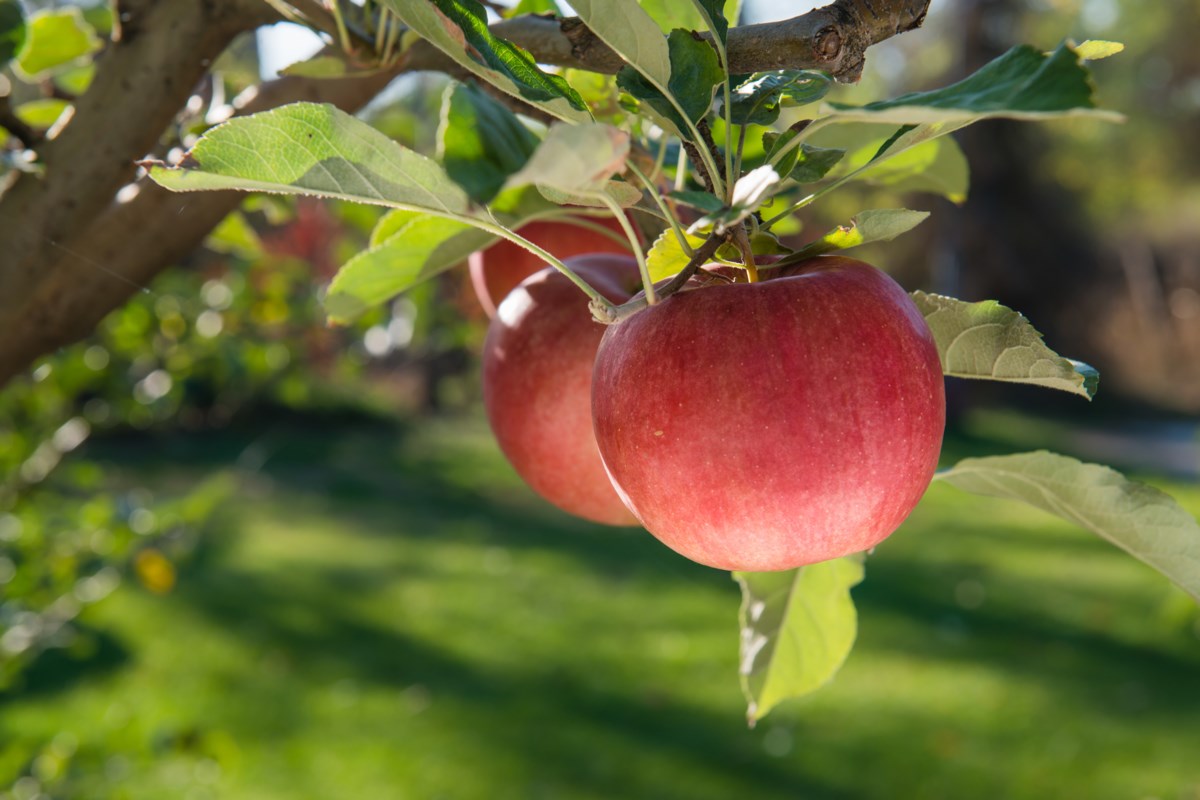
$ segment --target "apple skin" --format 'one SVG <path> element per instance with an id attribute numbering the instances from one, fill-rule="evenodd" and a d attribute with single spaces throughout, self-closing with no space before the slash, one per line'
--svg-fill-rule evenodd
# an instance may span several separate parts
<path id="1" fill-rule="evenodd" d="M 573 515 L 604 524 L 629 526 L 638 524 L 614 490 L 603 467 L 592 430 L 591 389 L 593 362 L 606 327 L 592 320 L 587 296 L 553 267 L 547 267 L 524 280 L 504 299 L 489 327 L 483 354 L 483 396 L 489 422 L 503 453 L 526 483 L 546 500 Z M 631 255 L 589 254 L 566 259 L 565 264 L 612 302 L 625 302 L 641 285 L 636 261 Z"/>
<path id="2" fill-rule="evenodd" d="M 788 269 L 757 283 L 716 284 L 677 293 L 607 329 L 598 352 L 593 379 L 593 416 L 596 439 L 613 484 L 643 525 L 666 545 L 696 562 L 725 570 L 768 571 L 789 569 L 870 549 L 893 532 L 921 498 L 936 468 L 945 424 L 944 383 L 938 355 L 928 326 L 904 290 L 880 270 L 849 258 L 825 256 Z"/>
<path id="3" fill-rule="evenodd" d="M 528 251 L 507 240 L 501 240 L 486 249 L 472 254 L 469 259 L 469 273 L 477 298 L 489 318 L 494 317 L 498 306 L 512 289 L 527 277 L 547 266 L 543 261 Z M 524 226 L 516 232 L 541 247 L 561 260 L 574 256 L 592 253 L 630 254 L 629 247 L 605 235 L 581 226 L 561 221 L 535 221 Z M 625 234 L 618 221 L 611 218 L 589 218 L 589 221 L 609 229 L 625 240 Z"/>

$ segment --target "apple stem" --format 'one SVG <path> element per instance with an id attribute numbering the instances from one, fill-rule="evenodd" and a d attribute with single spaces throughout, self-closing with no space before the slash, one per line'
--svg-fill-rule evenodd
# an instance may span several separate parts
<path id="1" fill-rule="evenodd" d="M 758 282 L 759 276 L 750 240 L 744 223 L 736 226 L 731 232 L 734 243 L 740 251 L 743 261 L 741 268 L 747 272 L 748 282 L 753 283 Z"/>

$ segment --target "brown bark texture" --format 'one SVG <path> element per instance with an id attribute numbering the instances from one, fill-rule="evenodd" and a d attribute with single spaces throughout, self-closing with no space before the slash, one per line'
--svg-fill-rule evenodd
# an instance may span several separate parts
<path id="1" fill-rule="evenodd" d="M 74 117 L 54 139 L 37 144 L 43 172 L 18 174 L 0 197 L 0 382 L 0 387 L 43 355 L 85 337 L 101 319 L 159 273 L 199 247 L 212 228 L 243 199 L 240 193 L 172 194 L 143 179 L 119 201 L 117 193 L 135 177 L 135 162 L 151 152 L 209 67 L 237 35 L 279 19 L 275 4 L 260 0 L 116 0 L 118 26 L 112 44 L 98 60 L 95 80 L 75 105 Z M 730 29 L 728 49 L 732 73 L 788 68 L 822 68 L 844 82 L 858 79 L 868 46 L 921 25 L 931 0 L 841 0 L 789 20 Z M 252 113 L 300 100 L 332 103 L 349 112 L 362 107 L 402 71 L 435 70 L 458 72 L 441 53 L 422 42 L 413 46 L 393 71 L 340 81 L 284 78 L 265 84 L 237 112 Z M 622 66 L 613 53 L 575 20 L 527 16 L 496 23 L 494 32 L 529 50 L 539 62 L 610 73 Z"/>

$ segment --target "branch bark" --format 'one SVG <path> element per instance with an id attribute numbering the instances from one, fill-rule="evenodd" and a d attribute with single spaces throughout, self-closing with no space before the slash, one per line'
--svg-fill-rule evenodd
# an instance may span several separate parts
<path id="1" fill-rule="evenodd" d="M 838 0 L 832 4 L 784 21 L 730 28 L 727 47 L 732 74 L 784 69 L 820 69 L 828 72 L 838 81 L 853 82 L 860 78 L 866 51 L 873 44 L 921 26 L 932 0 Z M 539 63 L 577 68 L 607 74 L 616 73 L 625 63 L 575 17 L 559 21 L 549 17 L 523 16 L 492 25 L 492 31 L 529 51 Z M 410 50 L 408 68 L 448 71 L 450 60 L 428 43 L 420 42 Z"/>

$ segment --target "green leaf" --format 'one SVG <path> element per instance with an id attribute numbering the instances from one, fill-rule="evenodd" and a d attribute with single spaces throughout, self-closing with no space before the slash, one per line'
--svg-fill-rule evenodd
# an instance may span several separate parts
<path id="1" fill-rule="evenodd" d="M 537 188 L 541 195 L 553 204 L 601 208 L 607 208 L 607 204 L 596 193 L 580 194 L 561 190 L 540 183 Z M 642 190 L 625 181 L 617 180 L 609 180 L 600 191 L 623 208 L 630 208 L 638 204 L 643 196 Z"/>
<path id="2" fill-rule="evenodd" d="M 665 86 L 689 122 L 696 123 L 707 114 L 718 86 L 724 79 L 718 54 L 707 41 L 697 38 L 685 30 L 678 29 L 671 32 L 667 40 L 672 74 Z M 650 81 L 632 67 L 625 67 L 618 74 L 618 86 L 631 95 L 647 103 L 659 114 L 669 120 L 679 132 L 689 131 L 689 127 L 670 100 Z"/>
<path id="3" fill-rule="evenodd" d="M 523 168 L 508 178 L 507 186 L 538 185 L 573 194 L 601 192 L 605 189 L 611 177 L 623 171 L 630 146 L 630 138 L 628 134 L 612 126 L 596 123 L 579 125 L 554 124 Z"/>
<path id="4" fill-rule="evenodd" d="M 465 214 L 469 208 L 469 199 L 438 163 L 400 145 L 367 124 L 327 104 L 296 103 L 251 116 L 235 118 L 210 130 L 197 142 L 180 168 L 150 162 L 150 178 L 172 191 L 228 189 L 335 197 L 351 201 L 421 210 L 442 215 Z"/>
<path id="5" fill-rule="evenodd" d="M 606 44 L 637 72 L 649 79 L 651 83 L 663 87 L 669 86 L 672 70 L 671 54 L 662 32 L 651 16 L 634 0 L 574 0 L 571 4 L 587 28 Z M 680 0 L 670 0 L 676 4 Z"/>
<path id="6" fill-rule="evenodd" d="M 551 14 L 561 17 L 563 13 L 555 0 L 520 0 L 518 4 L 503 14 L 507 18 L 509 18 L 526 14 Z"/>
<path id="7" fill-rule="evenodd" d="M 725 15 L 724 0 L 691 0 L 693 6 L 702 17 L 704 26 L 719 40 L 722 45 L 726 44 L 729 25 L 728 19 Z M 688 28 L 695 31 L 697 28 Z"/>
<path id="8" fill-rule="evenodd" d="M 730 110 L 732 122 L 736 124 L 772 125 L 778 118 L 786 100 L 791 105 L 802 105 L 822 99 L 832 86 L 832 79 L 825 73 L 807 70 L 787 70 L 757 73 L 739 85 L 732 93 Z"/>
<path id="9" fill-rule="evenodd" d="M 16 55 L 22 48 L 26 38 L 26 23 L 23 8 L 19 0 L 0 0 L 0 69 L 4 68 Z"/>
<path id="10" fill-rule="evenodd" d="M 795 255 L 768 267 L 789 265 L 822 254 L 849 249 L 865 244 L 883 241 L 889 241 L 914 228 L 928 217 L 930 213 L 905 209 L 879 209 L 864 211 L 853 217 L 849 225 L 836 228 L 817 240 L 798 250 Z"/>
<path id="11" fill-rule="evenodd" d="M 261 258 L 263 254 L 262 243 L 257 233 L 250 225 L 242 213 L 236 211 L 227 215 L 209 235 L 204 244 L 211 250 L 222 253 L 233 254 L 245 259 Z"/>
<path id="12" fill-rule="evenodd" d="M 877 186 L 887 186 L 898 192 L 923 191 L 937 194 L 959 204 L 965 201 L 969 186 L 969 168 L 965 156 L 954 138 L 942 136 L 939 125 L 904 126 L 898 129 L 888 125 L 854 123 L 825 129 L 813 136 L 813 143 L 834 143 L 847 148 L 847 154 L 833 176 L 846 176 Z"/>
<path id="13" fill-rule="evenodd" d="M 416 33 L 474 74 L 505 92 L 540 108 L 561 120 L 583 122 L 590 120 L 591 116 L 581 98 L 561 76 L 549 74 L 541 70 L 528 52 L 505 40 L 495 37 L 489 29 L 484 8 L 477 0 L 430 0 L 423 2 L 408 0 L 380 0 Z"/>
<path id="14" fill-rule="evenodd" d="M 707 212 L 720 212 L 725 206 L 720 198 L 708 192 L 700 191 L 685 190 L 670 193 L 670 197 L 680 203 Z"/>
<path id="15" fill-rule="evenodd" d="M 1128 479 L 1111 468 L 1044 451 L 1011 455 L 966 459 L 934 476 L 960 489 L 979 495 L 1019 500 L 1085 528 L 1141 560 L 1200 600 L 1200 524 L 1168 495 L 1152 487 Z"/>
<path id="16" fill-rule="evenodd" d="M 390 231 L 386 238 L 353 258 L 342 267 L 330 285 L 324 304 L 331 321 L 338 323 L 350 322 L 368 309 L 461 262 L 472 253 L 490 244 L 496 237 L 492 234 L 458 221 L 430 216 L 411 211 L 393 211 L 386 218 Z"/>
<path id="17" fill-rule="evenodd" d="M 677 28 L 699 31 L 710 27 L 704 16 L 713 14 L 714 9 L 720 9 L 721 16 L 725 21 L 726 30 L 730 20 L 737 22 L 739 18 L 742 4 L 740 0 L 726 0 L 722 3 L 715 0 L 651 0 L 640 0 L 640 5 L 653 19 L 664 34 Z M 714 17 L 713 22 L 720 25 Z"/>
<path id="18" fill-rule="evenodd" d="M 680 272 L 690 261 L 673 229 L 669 228 L 659 236 L 646 255 L 646 261 L 652 283 L 671 277 Z M 705 243 L 706 237 L 689 234 L 684 234 L 693 251 Z"/>
<path id="19" fill-rule="evenodd" d="M 77 7 L 69 7 L 61 10 L 45 10 L 31 15 L 25 27 L 25 41 L 14 62 L 18 76 L 29 82 L 35 82 L 49 76 L 58 69 L 74 65 L 79 60 L 88 56 L 100 47 L 100 41 Z"/>
<path id="20" fill-rule="evenodd" d="M 24 123 L 35 129 L 47 129 L 54 125 L 71 104 L 64 100 L 56 98 L 44 98 L 23 103 L 13 109 L 15 115 Z"/>
<path id="21" fill-rule="evenodd" d="M 994 301 L 970 303 L 944 296 L 917 291 L 911 294 L 934 335 L 944 373 L 948 376 L 1025 383 L 1066 391 L 1091 399 L 1097 390 L 1099 375 L 1095 369 L 1086 364 L 1061 357 L 1046 346 L 1041 335 L 1024 316 Z"/>
<path id="22" fill-rule="evenodd" d="M 539 145 L 538 138 L 506 107 L 475 87 L 455 82 L 449 88 L 445 97 L 439 134 L 439 157 L 450 176 L 477 202 L 488 202 L 501 190 L 509 176 L 523 168 Z"/>
<path id="23" fill-rule="evenodd" d="M 849 591 L 861 581 L 863 576 L 862 555 L 855 555 L 781 572 L 755 573 L 736 572 L 732 575 L 742 588 L 740 666 L 742 687 L 748 702 L 747 716 L 751 725 L 762 719 L 780 702 L 810 693 L 831 680 L 846 660 L 857 636 L 857 614 Z"/>
<path id="24" fill-rule="evenodd" d="M 996 117 L 1039 119 L 1085 115 L 1120 121 L 1122 115 L 1096 109 L 1090 73 L 1081 64 L 1077 53 L 1065 44 L 1048 54 L 1027 45 L 1015 47 L 958 83 L 933 91 L 914 93 L 857 107 L 834 105 L 836 119 L 903 124 L 939 123 L 948 124 L 943 134 L 981 119 Z"/>
<path id="25" fill-rule="evenodd" d="M 776 166 L 777 172 L 799 183 L 809 183 L 819 181 L 844 158 L 845 149 L 818 147 L 805 143 L 790 151 Z M 763 133 L 763 145 L 769 161 L 779 151 L 788 145 L 798 133 L 790 130 L 781 134 L 770 131 Z"/>
<path id="26" fill-rule="evenodd" d="M 1124 52 L 1125 45 L 1119 42 L 1100 40 L 1086 40 L 1073 48 L 1081 60 L 1100 60 Z"/>

